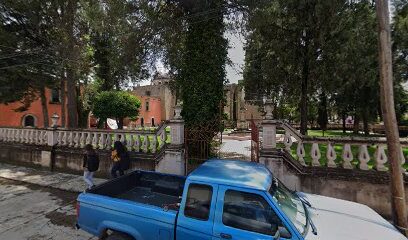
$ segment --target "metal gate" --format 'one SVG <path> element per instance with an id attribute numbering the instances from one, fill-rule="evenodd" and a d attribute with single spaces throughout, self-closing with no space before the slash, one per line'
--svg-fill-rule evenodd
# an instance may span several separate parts
<path id="1" fill-rule="evenodd" d="M 209 122 L 189 127 L 190 126 L 185 126 L 185 163 L 186 175 L 210 158 L 219 157 L 219 154 L 221 142 L 221 133 L 218 127 L 220 123 L 218 120 L 213 122 Z"/>

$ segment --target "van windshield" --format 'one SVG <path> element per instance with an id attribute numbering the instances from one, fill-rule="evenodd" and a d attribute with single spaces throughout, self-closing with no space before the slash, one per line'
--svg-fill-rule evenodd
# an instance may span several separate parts
<path id="1" fill-rule="evenodd" d="M 306 210 L 304 205 L 298 196 L 284 186 L 278 179 L 274 178 L 270 187 L 269 192 L 273 198 L 282 210 L 291 221 L 297 229 L 303 236 L 305 232 L 307 224 L 307 219 Z"/>

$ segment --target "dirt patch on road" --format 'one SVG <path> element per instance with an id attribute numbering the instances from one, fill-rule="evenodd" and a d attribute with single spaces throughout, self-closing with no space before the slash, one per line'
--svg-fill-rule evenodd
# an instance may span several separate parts
<path id="1" fill-rule="evenodd" d="M 49 213 L 44 217 L 49 218 L 52 224 L 62 226 L 74 228 L 75 227 L 76 217 L 77 216 L 61 212 L 56 211 Z"/>

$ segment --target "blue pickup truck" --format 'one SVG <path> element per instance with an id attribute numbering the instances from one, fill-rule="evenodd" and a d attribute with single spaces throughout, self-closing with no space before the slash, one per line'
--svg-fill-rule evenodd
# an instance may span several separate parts
<path id="1" fill-rule="evenodd" d="M 370 239 L 381 240 L 402 240 L 407 239 L 395 229 L 392 225 L 371 209 L 364 205 L 332 198 L 290 191 L 262 165 L 248 162 L 227 160 L 209 160 L 186 177 L 143 171 L 136 171 L 98 186 L 90 191 L 79 195 L 77 205 L 77 227 L 103 239 L 110 240 L 222 240 L 226 239 L 241 240 L 282 240 L 286 239 L 297 240 L 366 240 Z"/>

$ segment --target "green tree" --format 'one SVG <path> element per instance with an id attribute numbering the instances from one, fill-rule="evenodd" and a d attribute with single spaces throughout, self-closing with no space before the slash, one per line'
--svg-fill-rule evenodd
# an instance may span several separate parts
<path id="1" fill-rule="evenodd" d="M 408 112 L 408 94 L 406 89 L 402 86 L 403 84 L 408 85 L 408 0 L 394 0 L 395 13 L 392 28 L 393 50 L 394 60 L 393 58 L 394 67 L 393 65 L 395 82 L 394 85 L 395 89 L 394 91 L 397 119 L 400 124 L 403 120 L 404 115 Z"/>
<path id="2" fill-rule="evenodd" d="M 92 110 L 93 114 L 100 119 L 104 119 L 111 118 L 116 119 L 119 129 L 123 129 L 123 119 L 127 117 L 133 118 L 138 116 L 141 103 L 139 99 L 133 95 L 127 92 L 121 91 L 106 91 L 98 94 L 95 99 Z"/>
<path id="3" fill-rule="evenodd" d="M 301 133 L 306 134 L 307 132 L 309 99 L 322 87 L 322 79 L 318 73 L 323 60 L 322 55 L 322 40 L 328 38 L 332 32 L 330 25 L 335 22 L 336 16 L 346 2 L 341 0 L 323 1 L 318 0 L 296 1 L 273 0 L 256 2 L 248 1 L 246 30 L 248 34 L 244 74 L 245 87 L 249 90 L 248 97 L 260 99 L 264 96 L 271 98 L 276 102 L 281 102 L 282 98 L 292 103 L 296 103 L 300 111 Z"/>
<path id="4" fill-rule="evenodd" d="M 210 121 L 214 122 L 214 133 L 218 130 L 221 123 L 221 110 L 224 98 L 224 94 L 223 87 L 226 82 L 226 77 L 225 66 L 227 62 L 227 49 L 228 45 L 227 41 L 224 37 L 225 26 L 223 20 L 225 9 L 224 0 L 212 0 L 189 6 L 184 6 L 185 10 L 188 14 L 198 16 L 193 18 L 186 18 L 187 27 L 181 63 L 177 70 L 176 80 L 181 100 L 183 101 L 183 109 L 182 113 L 187 125 L 199 125 Z M 205 13 L 212 13 L 209 15 Z"/>
<path id="5" fill-rule="evenodd" d="M 30 106 L 31 102 L 39 98 L 41 99 L 41 103 L 45 127 L 49 126 L 49 121 L 45 89 L 57 87 L 58 80 L 60 76 L 61 69 L 58 65 L 59 61 L 54 46 L 57 41 L 55 34 L 55 30 L 56 18 L 54 18 L 54 12 L 57 7 L 55 2 L 51 1 L 45 1 L 32 0 L 28 1 L 3 1 L 0 5 L 0 83 L 3 86 L 0 90 L 0 102 L 5 103 L 20 101 L 23 105 L 16 111 L 24 111 Z"/>

